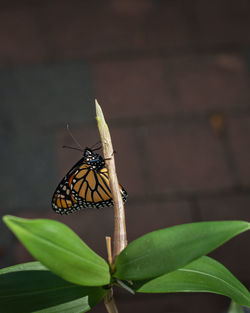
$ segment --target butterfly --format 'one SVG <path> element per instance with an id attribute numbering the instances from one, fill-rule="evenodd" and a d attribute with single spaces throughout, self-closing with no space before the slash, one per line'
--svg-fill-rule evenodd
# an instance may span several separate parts
<path id="1" fill-rule="evenodd" d="M 96 153 L 90 148 L 86 147 L 83 151 L 83 156 L 72 168 L 61 181 L 55 191 L 52 198 L 52 207 L 55 212 L 59 214 L 69 214 L 83 208 L 98 208 L 113 206 L 113 201 L 109 183 L 109 177 L 107 168 L 105 166 L 105 161 L 100 154 Z M 127 193 L 124 188 L 120 184 L 120 190 L 122 198 L 124 202 L 127 200 Z"/>

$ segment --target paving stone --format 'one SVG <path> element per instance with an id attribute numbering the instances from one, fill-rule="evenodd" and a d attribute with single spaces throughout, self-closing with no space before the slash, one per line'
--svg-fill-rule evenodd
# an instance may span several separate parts
<path id="1" fill-rule="evenodd" d="M 228 124 L 229 138 L 234 160 L 235 160 L 237 169 L 239 173 L 239 179 L 242 185 L 250 186 L 250 147 L 249 143 L 250 133 L 250 115 L 246 115 L 242 117 L 237 117 L 229 119 Z"/>
<path id="2" fill-rule="evenodd" d="M 147 150 L 146 157 L 148 154 L 148 162 L 151 167 L 151 172 L 152 182 L 147 192 L 164 193 L 174 192 L 187 191 L 197 192 L 207 190 L 215 190 L 232 187 L 232 179 L 230 175 L 228 167 L 224 159 L 223 151 L 218 138 L 212 132 L 208 124 L 200 122 L 194 123 L 190 122 L 182 123 L 169 122 L 168 124 L 161 124 L 150 127 L 148 127 L 146 137 Z"/>
<path id="3" fill-rule="evenodd" d="M 224 110 L 242 108 L 248 107 L 249 99 L 248 74 L 247 74 L 245 61 L 241 55 L 233 54 L 216 54 L 218 55 L 202 56 L 191 56 L 175 58 L 169 60 L 173 72 L 172 77 L 173 81 L 176 85 L 176 94 L 178 98 L 180 111 L 189 112 L 195 111 L 200 112 L 215 110 Z"/>
<path id="4" fill-rule="evenodd" d="M 7 118 L 14 128 L 30 130 L 39 127 L 45 128 L 45 127 L 74 122 L 82 123 L 94 118 L 94 99 L 92 91 L 89 67 L 85 62 L 77 62 L 75 63 L 56 64 L 44 65 L 36 65 L 28 67 L 19 67 L 6 69 L 0 71 L 0 79 L 2 90 L 0 96 L 0 100 L 7 114 Z"/>
<path id="5" fill-rule="evenodd" d="M 195 2 L 197 22 L 199 26 L 199 37 L 200 43 L 205 44 L 211 44 L 226 43 L 230 44 L 241 43 L 239 44 L 249 43 L 250 37 L 249 30 L 250 26 L 249 17 L 249 1 L 245 0 L 237 1 L 237 6 L 233 0 L 211 1 L 200 0 Z"/>
<path id="6" fill-rule="evenodd" d="M 109 3 L 103 2 L 86 2 L 78 1 L 73 4 L 65 2 L 64 3 L 58 2 L 50 3 L 44 7 L 40 13 L 43 18 L 43 27 L 49 31 L 47 35 L 53 43 L 54 53 L 58 58 L 83 57 L 97 55 L 104 53 L 132 49 L 139 47 L 144 43 L 144 38 L 143 27 L 145 23 L 145 16 L 148 10 L 139 10 L 131 12 L 124 10 L 118 11 L 111 1 Z"/>
<path id="7" fill-rule="evenodd" d="M 93 65 L 93 75 L 97 97 L 106 109 L 110 118 L 146 116 L 175 112 L 175 103 L 169 87 L 166 82 L 167 74 L 167 69 L 164 60 L 159 58 L 160 59 L 153 59 L 131 60 L 112 62 L 102 62 Z"/>
<path id="8" fill-rule="evenodd" d="M 184 201 L 179 201 L 149 202 L 135 203 L 131 199 L 125 207 L 126 211 L 126 215 L 127 229 L 129 241 L 131 241 L 149 232 L 168 227 L 180 224 L 192 222 L 192 216 L 190 206 L 188 202 Z"/>
<path id="9" fill-rule="evenodd" d="M 190 294 L 192 293 L 187 294 L 183 293 L 177 294 L 141 294 L 137 293 L 136 295 L 124 295 L 122 296 L 116 295 L 116 303 L 120 312 L 123 313 L 132 311 L 135 312 L 140 312 L 149 313 L 153 312 L 162 313 L 198 313 L 202 312 L 207 313 L 219 313 L 226 312 L 226 308 L 227 310 L 231 301 L 225 297 L 213 294 L 198 293 Z M 102 303 L 101 303 L 91 310 L 97 313 L 105 312 L 105 309 Z"/>
<path id="10" fill-rule="evenodd" d="M 249 75 L 250 72 L 250 47 L 246 47 L 243 52 L 244 59 L 246 64 L 246 67 Z"/>
<path id="11" fill-rule="evenodd" d="M 55 165 L 56 161 L 53 152 L 54 144 L 53 137 L 47 133 L 42 134 L 34 131 L 31 133 L 14 133 L 10 134 L 4 138 L 3 142 L 7 142 L 5 153 L 2 154 L 1 171 L 1 176 L 4 183 L 1 188 L 1 192 L 2 206 L 12 212 L 21 208 L 35 208 L 48 204 L 51 196 L 52 178 L 56 176 Z"/>
<path id="12" fill-rule="evenodd" d="M 31 3 L 20 8 L 20 6 L 8 6 L 3 17 L 5 24 L 10 25 L 12 31 L 9 37 L 6 26 L 2 28 L 2 36 L 8 44 L 3 49 L 2 53 L 5 58 L 3 62 L 29 62 L 47 59 L 65 59 L 94 56 L 98 56 L 104 53 L 111 53 L 124 51 L 145 50 L 150 52 L 156 49 L 168 47 L 182 46 L 189 43 L 192 39 L 192 32 L 187 11 L 187 7 L 183 1 L 154 2 L 147 0 L 139 1 L 117 1 L 85 3 L 76 0 L 69 3 L 56 1 L 39 3 L 37 6 Z M 21 21 L 15 18 L 16 13 Z"/>
<path id="13" fill-rule="evenodd" d="M 195 35 L 193 30 L 192 21 L 192 5 L 189 1 L 188 5 L 185 1 L 177 1 L 156 1 L 154 6 L 148 14 L 147 23 L 145 27 L 147 32 L 147 37 L 148 49 L 154 50 L 159 49 L 165 48 L 169 49 L 180 47 L 191 47 L 194 43 Z"/>
<path id="14" fill-rule="evenodd" d="M 0 66 L 4 66 L 8 64 L 32 63 L 38 61 L 43 61 L 48 55 L 47 47 L 40 32 L 36 11 L 32 8 L 23 6 L 24 7 L 11 8 L 0 10 L 0 39 L 1 43 L 0 48 Z"/>
<path id="15" fill-rule="evenodd" d="M 87 122 L 94 120 L 94 100 L 91 91 L 91 82 L 88 67 L 83 61 L 79 63 L 29 66 L 0 70 L 0 77 L 1 87 L 0 100 L 2 107 L 1 124 L 0 139 L 1 143 L 5 148 L 2 154 L 1 172 L 5 182 L 1 189 L 2 205 L 8 209 L 21 208 L 40 207 L 50 203 L 53 181 L 56 176 L 56 161 L 55 156 L 56 146 L 53 129 L 58 125 L 74 122 L 78 123 Z"/>
<path id="16" fill-rule="evenodd" d="M 250 220 L 250 213 L 249 209 L 250 205 L 250 196 L 246 193 L 229 193 L 228 195 L 213 197 L 215 198 L 209 198 L 201 199 L 198 203 L 200 209 L 201 219 L 205 221 L 212 220 L 246 220 L 246 221 Z"/>
<path id="17" fill-rule="evenodd" d="M 142 164 L 142 159 L 143 157 L 141 149 L 140 144 L 141 137 L 140 130 L 136 128 L 137 129 L 126 127 L 128 128 L 112 128 L 112 132 L 113 144 L 114 148 L 117 152 L 115 156 L 117 169 L 117 174 L 118 172 L 120 182 L 124 185 L 129 195 L 128 202 L 131 197 L 138 196 L 146 194 L 147 178 L 147 173 L 145 173 L 144 168 L 145 165 Z"/>

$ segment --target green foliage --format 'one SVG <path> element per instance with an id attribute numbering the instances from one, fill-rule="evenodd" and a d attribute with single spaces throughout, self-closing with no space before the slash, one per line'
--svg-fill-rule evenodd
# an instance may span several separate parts
<path id="1" fill-rule="evenodd" d="M 184 267 L 172 272 L 150 280 L 135 282 L 134 289 L 139 292 L 150 293 L 184 292 L 208 292 L 220 294 L 226 296 L 243 305 L 250 306 L 250 296 L 248 290 L 226 269 L 223 265 L 207 256 L 204 256 Z"/>
<path id="2" fill-rule="evenodd" d="M 236 303 L 233 301 L 232 301 L 230 305 L 228 313 L 244 313 L 244 311 L 241 306 Z"/>
<path id="3" fill-rule="evenodd" d="M 223 265 L 205 255 L 213 250 L 231 238 L 249 229 L 249 223 L 241 221 L 209 222 L 186 224 L 159 230 L 145 235 L 130 243 L 117 258 L 115 265 L 115 272 L 111 278 L 108 263 L 90 249 L 76 234 L 65 225 L 56 221 L 43 219 L 31 220 L 9 216 L 5 216 L 4 221 L 31 253 L 39 262 L 33 262 L 10 267 L 0 270 L 0 307 L 4 313 L 11 313 L 15 312 L 24 313 L 34 312 L 39 313 L 71 313 L 69 312 L 80 313 L 88 311 L 103 298 L 110 283 L 114 283 L 119 279 L 120 285 L 126 285 L 137 292 L 152 293 L 187 292 L 208 292 L 220 294 L 229 297 L 239 304 L 250 307 L 250 295 L 248 291 Z M 241 311 L 231 311 L 236 313 Z"/>
<path id="4" fill-rule="evenodd" d="M 105 260 L 99 256 L 84 243 L 72 230 L 62 223 L 52 220 L 41 219 L 31 220 L 10 216 L 5 216 L 4 221 L 7 225 L 26 247 L 35 258 L 47 267 L 54 273 L 66 280 L 73 283 L 86 286 L 100 286 L 109 284 L 110 280 L 109 266 Z"/>
<path id="5" fill-rule="evenodd" d="M 51 272 L 39 262 L 31 262 L 10 267 L 0 270 L 0 304 L 1 312 L 7 313 L 20 312 L 18 313 L 41 312 L 54 313 L 58 312 L 62 313 L 71 312 L 74 307 L 74 313 L 80 313 L 88 311 L 101 300 L 106 292 L 102 287 L 86 287 L 73 284 L 68 282 Z"/>
<path id="6" fill-rule="evenodd" d="M 143 236 L 130 243 L 121 253 L 117 258 L 115 263 L 116 269 L 115 277 L 125 280 L 140 280 L 155 277 L 172 271 L 182 267 L 200 257 L 207 254 L 228 240 L 240 233 L 244 232 L 250 228 L 250 224 L 243 221 L 224 221 L 220 222 L 205 222 L 185 224 L 154 231 Z"/>

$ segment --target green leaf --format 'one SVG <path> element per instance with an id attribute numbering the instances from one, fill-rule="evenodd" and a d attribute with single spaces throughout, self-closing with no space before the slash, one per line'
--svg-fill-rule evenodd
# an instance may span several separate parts
<path id="1" fill-rule="evenodd" d="M 85 244 L 72 230 L 62 223 L 53 220 L 39 219 L 31 220 L 10 216 L 5 216 L 3 219 L 6 224 L 26 247 L 33 256 L 53 272 L 68 281 L 76 284 L 88 286 L 100 286 L 109 284 L 110 280 L 109 266 L 105 260 L 98 255 Z"/>
<path id="2" fill-rule="evenodd" d="M 100 299 L 100 294 L 97 293 L 95 294 L 92 293 L 87 296 L 67 303 L 55 306 L 37 311 L 32 312 L 35 313 L 73 313 L 71 312 L 78 313 L 83 313 L 88 311 L 92 309 L 103 297 L 103 295 Z M 98 300 L 98 301 L 95 300 L 99 299 Z"/>
<path id="3" fill-rule="evenodd" d="M 58 312 L 63 313 L 70 312 L 79 313 L 88 311 L 101 300 L 106 292 L 102 287 L 86 287 L 72 284 L 55 275 L 38 262 L 31 262 L 29 263 L 22 264 L 0 270 L 0 304 L 1 312 L 8 313 L 19 312 L 17 313 L 41 312 L 54 313 Z"/>
<path id="4" fill-rule="evenodd" d="M 244 311 L 242 307 L 233 301 L 232 301 L 230 305 L 228 313 L 244 313 Z"/>
<path id="5" fill-rule="evenodd" d="M 203 222 L 179 225 L 155 231 L 147 234 L 130 243 L 121 253 L 117 258 L 115 263 L 116 271 L 114 276 L 122 280 L 141 280 L 159 276 L 177 269 L 210 252 L 228 240 L 240 233 L 244 232 L 250 228 L 250 224 L 243 221 L 222 221 L 218 222 Z"/>
<path id="6" fill-rule="evenodd" d="M 35 262 L 37 261 L 33 262 L 30 262 L 18 264 L 17 265 L 11 266 L 4 268 L 0 269 L 0 275 L 8 273 L 16 272 L 21 271 L 25 271 L 38 270 L 43 271 L 41 270 L 48 271 L 48 269 L 43 265 L 39 262 Z"/>
<path id="7" fill-rule="evenodd" d="M 235 278 L 222 264 L 208 257 L 204 256 L 197 260 L 196 260 L 182 268 L 172 272 L 153 279 L 152 280 L 135 282 L 134 289 L 139 292 L 150 293 L 159 293 L 182 292 L 207 292 L 219 294 L 229 297 L 239 304 L 246 306 L 250 306 L 250 292 L 242 285 L 240 281 Z"/>

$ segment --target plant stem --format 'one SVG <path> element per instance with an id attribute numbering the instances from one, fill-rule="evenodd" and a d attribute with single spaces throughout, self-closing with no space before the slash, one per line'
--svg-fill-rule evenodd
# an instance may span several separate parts
<path id="1" fill-rule="evenodd" d="M 113 295 L 113 291 L 112 286 L 108 291 L 104 297 L 104 303 L 106 308 L 108 312 L 109 313 L 118 313 L 118 309 L 117 309 L 115 301 Z M 111 242 L 111 238 L 110 236 L 106 236 L 106 246 L 108 257 L 108 261 L 112 272 L 112 259 Z"/>
<path id="2" fill-rule="evenodd" d="M 107 125 L 101 108 L 96 99 L 95 101 L 96 107 L 96 117 L 100 134 L 103 150 L 106 165 L 108 170 L 109 176 L 109 181 L 110 187 L 112 194 L 114 206 L 114 235 L 113 258 L 113 263 L 122 250 L 126 247 L 127 243 L 127 239 L 125 218 L 125 214 L 123 202 L 121 195 L 120 188 L 117 177 L 116 172 L 114 157 L 114 152 L 108 125 Z"/>
<path id="3" fill-rule="evenodd" d="M 104 237 L 106 238 L 106 246 L 108 257 L 108 262 L 110 266 L 111 274 L 113 274 L 114 270 L 113 258 L 112 257 L 111 242 L 111 237 L 109 236 Z"/>
<path id="4" fill-rule="evenodd" d="M 108 313 L 118 313 L 118 309 L 117 309 L 115 301 L 113 296 L 113 292 L 112 287 L 106 294 L 104 297 L 104 303 Z"/>
<path id="5" fill-rule="evenodd" d="M 107 236 L 105 237 L 106 241 L 106 246 L 108 258 L 108 262 L 111 267 L 112 264 L 112 258 L 111 243 L 111 237 L 109 236 Z"/>

